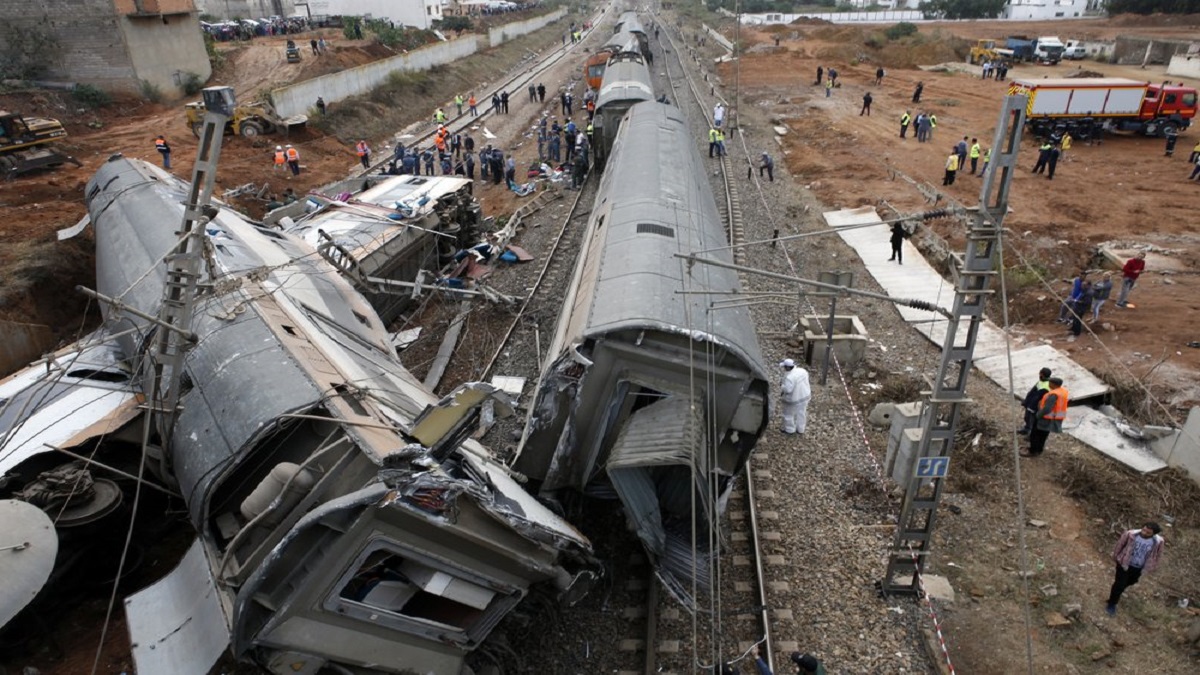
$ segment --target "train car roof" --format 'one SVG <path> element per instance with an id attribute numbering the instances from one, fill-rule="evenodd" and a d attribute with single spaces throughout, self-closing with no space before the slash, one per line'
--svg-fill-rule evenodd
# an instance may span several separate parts
<path id="1" fill-rule="evenodd" d="M 626 118 L 605 172 L 594 214 L 595 223 L 583 254 L 584 267 L 572 312 L 570 333 L 593 337 L 631 328 L 690 333 L 697 340 L 711 340 L 738 356 L 755 373 L 764 377 L 763 361 L 752 318 L 745 306 L 709 312 L 710 301 L 718 298 L 703 291 L 723 294 L 742 290 L 735 271 L 704 264 L 689 265 L 674 255 L 721 248 L 728 245 L 705 169 L 679 109 L 655 102 L 641 102 L 632 107 Z M 733 262 L 728 250 L 705 254 L 714 259 Z"/>
<path id="2" fill-rule="evenodd" d="M 640 100 L 653 100 L 654 94 L 650 74 L 640 54 L 634 53 L 624 53 L 613 57 L 607 65 L 597 97 L 597 110 L 603 109 L 607 105 L 615 101 Z M 620 58 L 626 55 L 630 58 Z"/>

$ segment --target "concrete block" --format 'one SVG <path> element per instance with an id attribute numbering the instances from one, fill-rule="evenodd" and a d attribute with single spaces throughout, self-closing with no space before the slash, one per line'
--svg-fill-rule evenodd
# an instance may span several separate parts
<path id="1" fill-rule="evenodd" d="M 637 620 L 645 617 L 646 612 L 645 607 L 638 606 L 636 607 L 626 607 L 622 612 L 622 616 L 627 620 Z"/>
<path id="2" fill-rule="evenodd" d="M 789 593 L 791 590 L 790 583 L 783 581 L 772 581 L 767 584 L 769 591 L 777 593 Z"/>
<path id="3" fill-rule="evenodd" d="M 950 603 L 954 602 L 955 594 L 953 589 L 948 579 L 938 575 L 922 575 L 923 586 L 927 594 L 933 599 L 941 602 Z"/>
<path id="4" fill-rule="evenodd" d="M 644 647 L 644 641 L 637 639 L 623 639 L 618 644 L 618 650 L 624 652 L 634 652 L 642 650 Z"/>
<path id="5" fill-rule="evenodd" d="M 771 611 L 771 614 L 774 619 L 778 621 L 789 621 L 793 620 L 793 610 L 784 608 L 786 609 L 776 609 Z"/>
<path id="6" fill-rule="evenodd" d="M 681 617 L 681 612 L 676 608 L 670 608 L 662 611 L 660 615 L 664 620 L 671 621 L 678 621 Z"/>
<path id="7" fill-rule="evenodd" d="M 658 653 L 679 653 L 681 642 L 677 640 L 666 640 L 660 642 L 657 649 Z"/>
<path id="8" fill-rule="evenodd" d="M 773 490 L 761 490 L 756 493 L 758 498 L 761 500 L 770 499 L 774 499 L 776 495 Z"/>
<path id="9" fill-rule="evenodd" d="M 868 422 L 876 427 L 889 428 L 892 423 L 892 415 L 895 407 L 895 403 L 886 402 L 875 405 L 868 415 Z"/>
<path id="10" fill-rule="evenodd" d="M 890 477 L 901 486 L 907 486 L 915 471 L 915 463 L 918 456 L 923 430 L 919 428 L 912 428 L 904 430 L 891 464 Z"/>
<path id="11" fill-rule="evenodd" d="M 923 426 L 926 407 L 922 402 L 896 403 L 891 414 L 891 426 L 889 431 L 887 451 L 885 458 L 884 471 L 891 476 L 894 469 L 896 454 L 903 440 L 903 434 L 906 429 L 919 428 Z"/>
<path id="12" fill-rule="evenodd" d="M 864 325 L 858 317 L 853 315 L 836 315 L 833 322 L 833 344 L 832 353 L 844 369 L 854 368 L 865 356 L 868 335 Z M 803 332 L 802 348 L 805 362 L 814 368 L 824 365 L 827 337 L 826 332 L 829 316 L 808 316 L 800 318 L 800 326 Z"/>

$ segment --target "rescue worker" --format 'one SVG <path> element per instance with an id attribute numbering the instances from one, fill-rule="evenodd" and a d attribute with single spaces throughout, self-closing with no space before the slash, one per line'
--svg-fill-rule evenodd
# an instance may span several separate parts
<path id="1" fill-rule="evenodd" d="M 959 155 L 953 148 L 945 163 L 945 173 L 943 183 L 944 187 L 954 184 L 956 174 L 959 166 Z"/>
<path id="2" fill-rule="evenodd" d="M 811 398 L 811 389 L 808 373 L 803 367 L 798 367 L 793 359 L 787 358 L 779 364 L 784 370 L 781 386 L 781 410 L 783 418 L 782 427 L 782 432 L 786 434 L 802 434 L 806 431 L 807 406 Z"/>
<path id="3" fill-rule="evenodd" d="M 287 163 L 293 176 L 300 176 L 300 156 L 298 151 L 290 144 L 285 147 L 285 155 Z"/>
<path id="4" fill-rule="evenodd" d="M 472 117 L 477 116 L 477 100 L 473 92 L 469 97 L 468 101 L 468 105 L 470 113 Z"/>
<path id="5" fill-rule="evenodd" d="M 911 115 L 909 110 L 906 110 L 900 119 L 900 138 L 906 138 L 907 130 L 912 120 Z"/>
<path id="6" fill-rule="evenodd" d="M 774 165 L 773 160 L 769 154 L 764 151 L 761 155 L 759 167 L 760 173 L 760 179 L 762 176 L 764 171 L 766 172 L 770 182 L 773 182 L 773 167 Z"/>
<path id="7" fill-rule="evenodd" d="M 286 155 L 282 146 L 277 145 L 274 154 L 274 171 L 287 171 L 286 162 Z"/>
<path id="8" fill-rule="evenodd" d="M 969 155 L 971 162 L 971 174 L 975 176 L 978 166 L 978 162 L 982 154 L 982 150 L 977 138 L 971 138 L 971 144 L 969 151 Z"/>
<path id="9" fill-rule="evenodd" d="M 1040 145 L 1038 158 L 1032 170 L 1033 173 L 1043 173 L 1048 161 L 1053 144 L 1048 139 Z"/>
<path id="10" fill-rule="evenodd" d="M 596 105 L 594 100 L 590 99 L 586 103 L 586 109 L 589 122 L 594 118 L 595 111 Z"/>
<path id="11" fill-rule="evenodd" d="M 1050 389 L 1041 398 L 1036 416 L 1036 424 L 1030 434 L 1030 445 L 1027 452 L 1022 456 L 1037 457 L 1044 451 L 1046 442 L 1050 433 L 1061 433 L 1069 402 L 1069 392 L 1063 385 L 1063 380 L 1057 376 L 1049 379 Z"/>
<path id="12" fill-rule="evenodd" d="M 719 156 L 723 157 L 726 155 L 725 140 L 725 136 L 724 132 L 717 128 L 717 148 Z"/>
<path id="13" fill-rule="evenodd" d="M 155 139 L 155 150 L 160 153 L 162 160 L 164 169 L 170 169 L 170 158 L 171 150 L 169 145 L 165 140 L 164 136 L 160 135 Z"/>
<path id="14" fill-rule="evenodd" d="M 984 151 L 983 158 L 983 164 L 978 176 L 982 177 L 986 172 L 990 163 L 991 151 L 990 147 Z"/>
<path id="15" fill-rule="evenodd" d="M 435 108 L 434 117 L 434 122 L 440 125 L 446 123 L 447 117 L 441 107 Z"/>
<path id="16" fill-rule="evenodd" d="M 464 99 L 460 93 L 455 96 L 454 102 L 457 108 L 457 116 L 461 117 L 463 113 L 463 109 Z"/>
<path id="17" fill-rule="evenodd" d="M 1052 374 L 1051 368 L 1042 368 L 1039 372 L 1039 379 L 1031 388 L 1023 400 L 1022 405 L 1024 412 L 1023 426 L 1016 433 L 1022 436 L 1028 436 L 1035 427 L 1036 415 L 1041 399 L 1050 388 L 1049 379 Z"/>
<path id="18" fill-rule="evenodd" d="M 936 128 L 937 122 L 936 114 L 931 113 L 928 115 L 929 123 L 929 128 L 927 138 L 926 140 L 932 140 L 932 136 L 933 132 Z"/>
<path id="19" fill-rule="evenodd" d="M 588 147 L 591 147 L 594 143 L 594 125 L 590 120 L 585 129 L 585 133 L 587 141 Z"/>
<path id="20" fill-rule="evenodd" d="M 356 153 L 364 169 L 369 169 L 370 163 L 370 157 L 371 151 L 368 145 L 364 139 L 360 139 L 355 146 Z"/>

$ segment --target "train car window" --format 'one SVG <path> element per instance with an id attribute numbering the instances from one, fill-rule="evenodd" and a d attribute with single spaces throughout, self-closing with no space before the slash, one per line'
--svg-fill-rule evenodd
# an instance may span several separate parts
<path id="1" fill-rule="evenodd" d="M 662 225 L 649 223 L 639 223 L 635 231 L 640 234 L 644 233 L 649 234 L 654 234 L 671 238 L 675 238 L 675 232 L 674 228 Z"/>

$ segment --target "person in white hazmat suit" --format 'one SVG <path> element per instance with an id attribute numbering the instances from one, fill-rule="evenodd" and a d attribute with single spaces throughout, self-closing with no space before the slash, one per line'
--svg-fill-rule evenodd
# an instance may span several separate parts
<path id="1" fill-rule="evenodd" d="M 811 397 L 811 391 L 808 372 L 802 367 L 798 367 L 793 359 L 787 358 L 779 364 L 784 370 L 781 389 L 781 403 L 783 419 L 782 431 L 786 434 L 805 433 L 807 418 L 807 407 Z"/>

